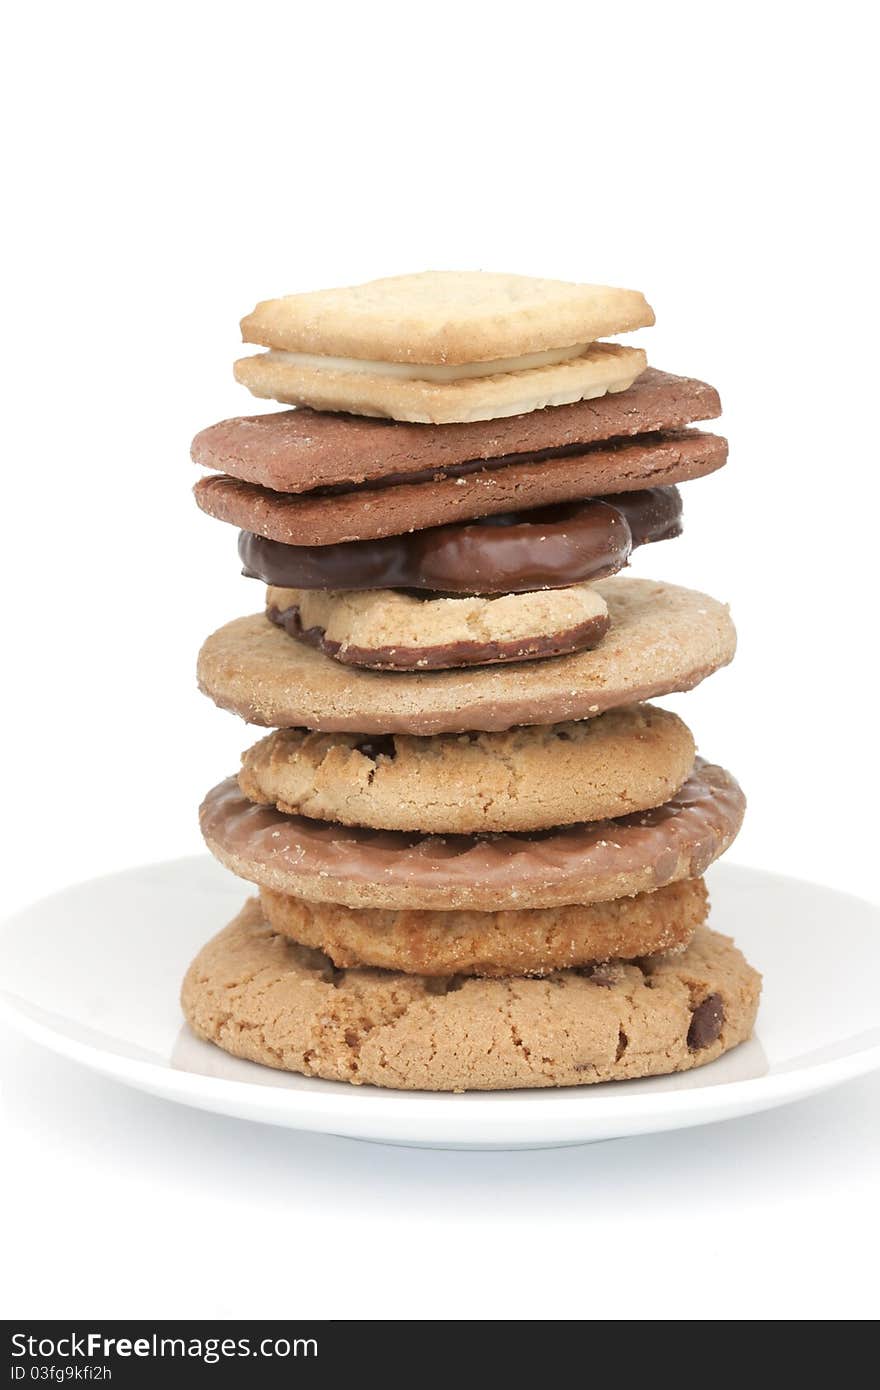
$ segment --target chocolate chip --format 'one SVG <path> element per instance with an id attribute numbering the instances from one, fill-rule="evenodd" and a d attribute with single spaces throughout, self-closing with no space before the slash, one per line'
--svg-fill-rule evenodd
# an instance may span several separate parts
<path id="1" fill-rule="evenodd" d="M 690 1050 L 700 1050 L 714 1043 L 719 1038 L 724 1019 L 724 1011 L 723 1002 L 720 995 L 716 993 L 708 996 L 694 1009 L 687 1037 L 687 1045 Z"/>
<path id="2" fill-rule="evenodd" d="M 396 750 L 394 738 L 388 735 L 377 735 L 354 745 L 355 750 L 374 762 L 381 756 L 391 759 L 395 758 Z"/>

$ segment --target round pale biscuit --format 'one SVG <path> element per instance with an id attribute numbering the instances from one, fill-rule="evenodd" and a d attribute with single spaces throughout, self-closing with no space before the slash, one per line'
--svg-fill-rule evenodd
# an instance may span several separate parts
<path id="1" fill-rule="evenodd" d="M 498 910 L 600 902 L 644 892 L 700 874 L 731 844 L 739 830 L 746 805 L 743 793 L 729 773 L 698 758 L 693 772 L 677 793 L 661 806 L 625 817 L 518 834 L 425 836 L 417 833 L 349 827 L 286 814 L 246 800 L 233 777 L 211 790 L 199 815 L 204 839 L 215 856 L 236 874 L 261 886 L 314 901 L 341 903 L 353 907 Z"/>
<path id="2" fill-rule="evenodd" d="M 240 1058 L 304 1075 L 398 1089 L 440 1091 L 490 1090 L 575 1085 L 682 1071 L 710 1062 L 751 1035 L 759 997 L 760 977 L 727 938 L 701 927 L 684 953 L 600 966 L 596 972 L 563 971 L 543 979 L 443 979 L 368 969 L 336 970 L 325 954 L 295 944 L 269 928 L 256 901 L 250 901 L 234 921 L 202 949 L 186 973 L 181 998 L 184 1013 L 195 1034 Z"/>
<path id="3" fill-rule="evenodd" d="M 261 893 L 262 911 L 273 929 L 301 944 L 322 950 L 338 968 L 365 966 L 431 976 L 467 975 L 493 977 L 544 975 L 563 969 L 684 949 L 708 913 L 708 898 L 703 880 L 698 878 L 666 886 L 656 891 L 597 905 L 495 912 L 353 909 L 334 904 L 317 904 L 264 889 Z"/>
<path id="4" fill-rule="evenodd" d="M 251 802 L 275 806 L 286 813 L 379 829 L 441 833 L 525 831 L 620 816 L 662 804 L 681 787 L 693 767 L 695 748 L 691 732 L 676 715 L 648 704 L 615 709 L 590 720 L 547 726 L 526 726 L 503 732 L 438 735 L 434 736 L 330 734 L 287 729 L 273 732 L 244 753 L 239 788 Z"/>
<path id="5" fill-rule="evenodd" d="M 606 634 L 610 623 L 606 602 L 589 583 L 526 593 L 445 597 L 386 590 L 344 592 L 267 587 L 267 616 L 295 639 L 306 642 L 344 664 L 375 670 L 404 671 L 440 670 L 520 662 L 596 647 Z"/>
<path id="6" fill-rule="evenodd" d="M 643 579 L 615 577 L 594 586 L 607 603 L 612 626 L 606 638 L 592 651 L 501 667 L 413 673 L 379 673 L 349 668 L 295 641 L 261 614 L 232 621 L 207 639 L 198 658 L 199 687 L 219 705 L 255 724 L 271 727 L 303 727 L 326 731 L 429 734 L 479 730 L 501 730 L 524 724 L 548 724 L 591 717 L 605 710 L 693 687 L 732 659 L 737 637 L 726 606 L 700 592 Z"/>

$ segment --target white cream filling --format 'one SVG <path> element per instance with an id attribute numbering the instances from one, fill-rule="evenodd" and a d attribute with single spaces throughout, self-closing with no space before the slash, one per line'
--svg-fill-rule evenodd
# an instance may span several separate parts
<path id="1" fill-rule="evenodd" d="M 311 370 L 373 375 L 411 381 L 424 381 L 444 383 L 522 371 L 543 366 L 554 365 L 576 359 L 585 353 L 590 344 L 582 343 L 573 346 L 543 351 L 516 357 L 453 365 L 386 362 L 274 350 L 265 354 L 269 360 Z"/>

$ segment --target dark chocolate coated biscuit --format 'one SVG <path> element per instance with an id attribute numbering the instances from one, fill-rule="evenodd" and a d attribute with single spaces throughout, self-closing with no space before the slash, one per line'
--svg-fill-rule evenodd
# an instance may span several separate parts
<path id="1" fill-rule="evenodd" d="M 413 589 L 452 594 L 520 593 L 567 586 L 606 577 L 624 567 L 635 546 L 681 534 L 681 501 L 676 488 L 658 488 L 632 493 L 428 529 L 392 537 L 327 546 L 288 546 L 245 530 L 239 537 L 239 552 L 246 575 L 281 588 L 334 590 Z"/>

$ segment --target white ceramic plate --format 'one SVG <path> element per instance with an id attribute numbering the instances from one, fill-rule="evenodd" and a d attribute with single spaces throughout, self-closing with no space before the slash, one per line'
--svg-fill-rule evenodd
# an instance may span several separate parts
<path id="1" fill-rule="evenodd" d="M 247 889 L 206 856 L 152 865 L 81 884 L 34 905 L 0 928 L 0 1014 L 30 1038 L 95 1070 L 158 1096 L 244 1119 L 380 1142 L 436 1147 L 485 1148 L 550 1147 L 703 1124 L 781 1105 L 880 1067 L 880 908 L 831 890 L 733 865 L 718 865 L 710 874 L 713 927 L 732 935 L 766 979 L 756 1038 L 716 1062 L 682 1075 L 577 1088 L 455 1095 L 396 1092 L 302 1078 L 237 1060 L 188 1033 L 178 1007 L 178 988 L 187 965 L 202 943 L 236 914 Z"/>

